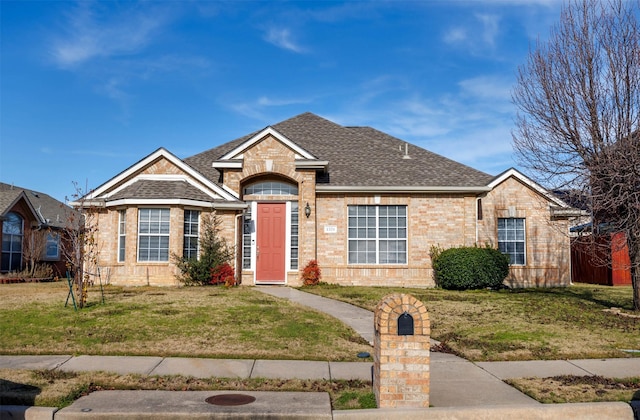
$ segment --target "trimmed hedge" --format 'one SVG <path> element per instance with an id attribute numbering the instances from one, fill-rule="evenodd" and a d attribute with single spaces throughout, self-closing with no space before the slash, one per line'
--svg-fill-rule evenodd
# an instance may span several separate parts
<path id="1" fill-rule="evenodd" d="M 461 247 L 444 250 L 436 253 L 433 258 L 433 265 L 436 283 L 444 289 L 453 290 L 460 290 L 490 288 L 500 288 L 509 273 L 509 257 L 496 249 L 487 247 L 483 248 L 475 247 Z"/>

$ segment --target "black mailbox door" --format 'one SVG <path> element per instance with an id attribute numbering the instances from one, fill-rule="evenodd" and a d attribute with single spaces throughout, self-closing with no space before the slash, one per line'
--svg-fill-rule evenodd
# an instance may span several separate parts
<path id="1" fill-rule="evenodd" d="M 414 321 L 412 316 L 405 311 L 403 314 L 398 317 L 398 335 L 414 335 Z"/>

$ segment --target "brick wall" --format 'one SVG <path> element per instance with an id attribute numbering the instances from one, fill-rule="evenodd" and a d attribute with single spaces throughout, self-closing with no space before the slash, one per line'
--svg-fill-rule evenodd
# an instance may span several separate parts
<path id="1" fill-rule="evenodd" d="M 568 285 L 570 281 L 570 239 L 568 234 L 569 226 L 569 220 L 552 220 L 549 201 L 538 193 L 514 178 L 508 178 L 485 196 L 481 198 L 483 219 L 478 222 L 478 243 L 497 246 L 497 219 L 510 217 L 525 218 L 526 252 L 526 264 L 522 266 L 512 266 L 508 282 L 511 286 L 522 287 L 549 286 Z"/>
<path id="2" fill-rule="evenodd" d="M 373 386 L 378 408 L 429 408 L 430 380 L 430 323 L 428 313 L 424 304 L 411 295 L 405 294 L 392 294 L 383 298 L 377 306 L 374 312 L 374 325 L 375 329 L 374 346 L 374 359 Z M 400 336 L 398 328 L 399 318 L 405 314 L 412 318 L 413 326 L 413 334 Z"/>
<path id="3" fill-rule="evenodd" d="M 316 195 L 315 170 L 297 170 L 295 166 L 295 152 L 268 135 L 243 153 L 243 167 L 239 169 L 225 169 L 222 174 L 225 185 L 236 192 L 242 199 L 242 188 L 249 183 L 269 179 L 291 182 L 298 185 L 299 227 L 299 269 L 287 272 L 287 284 L 294 286 L 301 285 L 300 272 L 310 259 L 317 259 L 323 272 L 323 281 L 347 285 L 370 285 L 412 287 L 434 287 L 430 251 L 433 246 L 445 248 L 489 244 L 497 247 L 497 217 L 524 217 L 526 221 L 526 266 L 512 266 L 509 283 L 514 286 L 564 285 L 570 282 L 570 252 L 567 220 L 551 220 L 548 199 L 513 178 L 507 179 L 490 192 L 480 197 L 482 205 L 482 220 L 477 220 L 477 196 L 473 194 L 364 194 L 324 193 Z M 348 264 L 347 209 L 349 205 L 407 205 L 407 264 L 361 265 Z M 176 285 L 175 266 L 170 263 L 137 263 L 137 207 L 127 207 L 127 254 L 125 263 L 117 263 L 117 247 L 118 209 L 105 210 L 99 214 L 101 251 L 100 266 L 107 268 L 111 282 L 119 284 L 141 284 Z M 171 208 L 171 251 L 181 255 L 183 236 L 183 207 Z M 224 235 L 230 245 L 236 246 L 240 255 L 241 251 L 236 215 L 240 212 L 220 213 L 224 220 Z M 164 159 L 154 162 L 144 169 L 144 174 L 179 173 L 179 168 Z M 296 197 L 245 197 L 261 201 L 291 201 Z M 244 284 L 253 284 L 254 272 L 238 270 Z M 311 217 L 305 217 L 304 208 L 308 202 L 311 208 Z"/>

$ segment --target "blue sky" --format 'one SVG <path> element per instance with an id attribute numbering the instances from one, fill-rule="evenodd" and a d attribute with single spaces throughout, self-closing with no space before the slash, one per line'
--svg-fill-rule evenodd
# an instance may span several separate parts
<path id="1" fill-rule="evenodd" d="M 529 49 L 538 38 L 546 39 L 561 10 L 559 1 L 334 1 L 274 2 L 161 1 L 129 2 L 5 1 L 0 2 L 1 50 L 0 97 L 0 181 L 48 193 L 61 201 L 75 192 L 73 181 L 84 189 L 98 186 L 161 146 L 184 158 L 304 112 L 312 112 L 343 125 L 373 127 L 417 145 L 494 175 L 516 165 L 510 140 L 515 110 L 509 99 L 517 67 L 525 62 Z"/>

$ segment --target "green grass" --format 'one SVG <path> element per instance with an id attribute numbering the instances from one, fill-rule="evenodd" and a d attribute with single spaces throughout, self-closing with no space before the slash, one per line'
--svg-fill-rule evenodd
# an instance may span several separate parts
<path id="1" fill-rule="evenodd" d="M 98 288 L 92 288 L 87 306 L 79 311 L 64 305 L 67 289 L 64 283 L 2 285 L 0 290 L 0 354 L 70 354 L 143 355 L 227 358 L 298 359 L 357 361 L 357 352 L 370 351 L 370 347 L 352 330 L 334 318 L 298 305 L 269 296 L 250 288 L 198 287 L 174 289 L 107 287 L 103 305 Z"/>
<path id="2" fill-rule="evenodd" d="M 633 353 L 625 353 L 621 349 L 640 349 L 640 318 L 626 317 L 603 311 L 612 307 L 622 308 L 624 312 L 632 313 L 632 291 L 630 287 L 610 287 L 590 285 L 579 285 L 563 288 L 502 290 L 449 291 L 440 289 L 399 289 L 368 287 L 344 287 L 332 285 L 322 285 L 302 290 L 351 303 L 373 311 L 377 303 L 386 295 L 393 292 L 408 293 L 422 301 L 429 311 L 432 337 L 441 341 L 459 355 L 474 361 L 499 360 L 568 359 L 614 357 L 633 357 Z"/>

